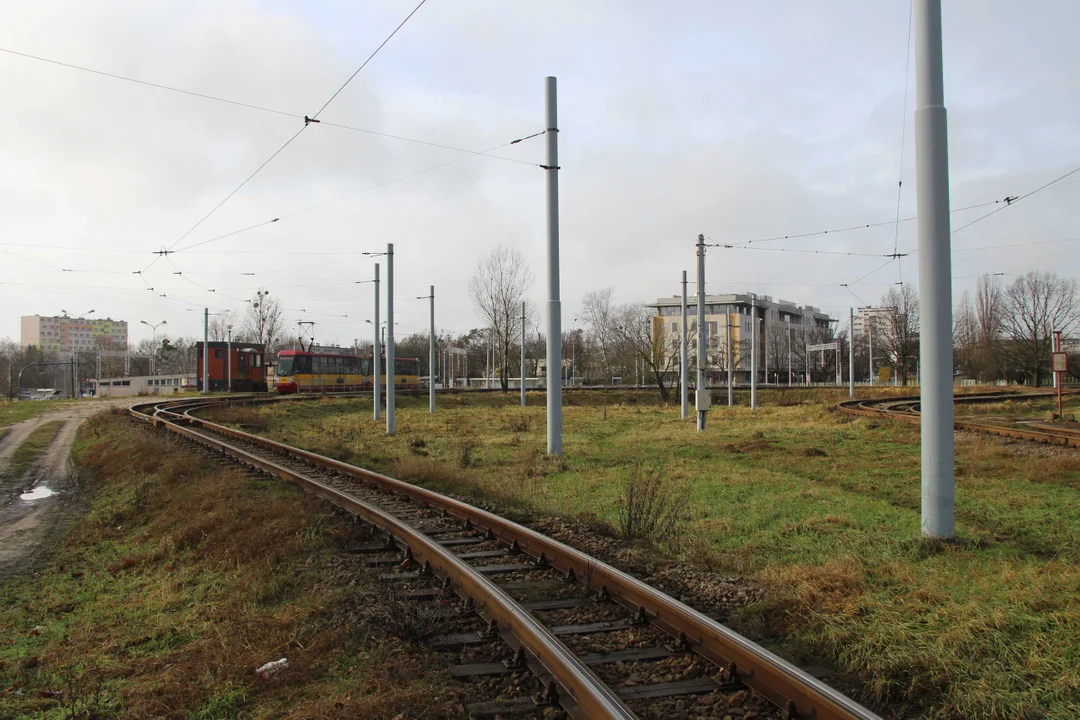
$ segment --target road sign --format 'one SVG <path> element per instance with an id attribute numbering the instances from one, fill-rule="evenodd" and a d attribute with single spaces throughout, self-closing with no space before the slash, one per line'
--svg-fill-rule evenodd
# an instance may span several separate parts
<path id="1" fill-rule="evenodd" d="M 1067 354 L 1063 352 L 1054 352 L 1052 355 L 1052 372 L 1061 372 L 1063 373 L 1068 371 L 1067 364 Z"/>
<path id="2" fill-rule="evenodd" d="M 835 350 L 839 351 L 839 342 L 830 342 L 832 343 L 827 343 L 815 345 L 809 345 L 805 350 L 812 351 L 816 351 Z"/>

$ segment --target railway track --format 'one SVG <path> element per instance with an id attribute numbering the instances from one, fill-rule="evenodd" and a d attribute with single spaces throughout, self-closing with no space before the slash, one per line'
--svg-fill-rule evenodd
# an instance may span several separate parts
<path id="1" fill-rule="evenodd" d="M 1080 447 L 1080 430 L 1027 420 L 1022 428 L 1008 422 L 956 420 L 953 427 L 957 430 L 966 430 L 1043 443 Z M 915 423 L 920 422 L 920 397 L 909 396 L 846 401 L 839 403 L 838 407 L 845 412 L 866 416 L 887 416 Z M 1056 392 L 991 392 L 987 393 L 954 396 L 954 403 L 992 403 L 1010 399 L 1055 398 Z"/>
<path id="2" fill-rule="evenodd" d="M 507 661 L 460 664 L 451 673 L 466 680 L 532 670 L 542 692 L 469 707 L 474 718 L 524 714 L 596 719 L 658 717 L 653 703 L 669 702 L 674 698 L 752 690 L 775 705 L 774 718 L 874 719 L 877 715 L 791 664 L 699 612 L 607 564 L 530 529 L 458 500 L 335 460 L 207 421 L 192 413 L 227 402 L 267 402 L 260 397 L 226 399 L 191 399 L 149 403 L 132 407 L 131 415 L 284 480 L 293 482 L 340 507 L 377 529 L 386 539 L 353 548 L 366 554 L 368 566 L 396 570 L 379 576 L 388 583 L 409 582 L 408 595 L 420 602 L 451 593 L 461 597 L 461 606 L 482 619 L 479 628 L 427 639 L 429 646 L 456 647 L 505 642 Z M 629 683 L 628 673 L 655 663 L 666 682 Z M 630 637 L 625 647 L 590 650 L 590 637 Z"/>

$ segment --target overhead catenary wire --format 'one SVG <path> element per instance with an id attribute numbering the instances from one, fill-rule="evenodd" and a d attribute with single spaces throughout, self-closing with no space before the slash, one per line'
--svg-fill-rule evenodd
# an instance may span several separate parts
<path id="1" fill-rule="evenodd" d="M 298 210 L 253 225 L 180 248 L 171 252 L 183 252 L 229 237 L 290 218 L 400 182 L 479 156 L 487 156 L 491 152 L 543 134 L 545 132 L 538 132 L 493 147 L 484 151 L 462 151 L 470 153 L 465 156 L 448 161 L 390 180 Z M 353 255 L 366 253 L 342 253 Z"/>
<path id="2" fill-rule="evenodd" d="M 1080 171 L 1080 166 L 1051 181 L 1019 197 L 1007 198 L 1005 205 L 981 216 L 962 226 L 952 231 L 952 236 L 957 233 L 1021 201 L 1054 185 L 1064 179 Z"/>
<path id="3" fill-rule="evenodd" d="M 303 116 L 304 124 L 279 148 L 208 213 L 162 253 L 170 251 L 210 217 L 296 139 L 312 122 L 319 123 L 318 117 L 329 105 L 367 65 L 423 5 L 427 0 L 421 0 L 420 4 L 391 32 L 346 81 L 323 105 L 312 117 Z"/>
<path id="4" fill-rule="evenodd" d="M 913 21 L 914 0 L 909 0 L 909 20 L 906 46 L 905 76 L 903 97 L 902 128 L 900 146 L 898 180 L 896 203 L 896 209 L 894 231 L 893 256 L 899 259 L 898 250 L 899 219 L 901 206 L 904 151 L 905 145 L 908 96 L 908 88 L 910 73 L 911 41 Z M 900 283 L 903 284 L 902 263 L 898 261 L 898 272 Z"/>

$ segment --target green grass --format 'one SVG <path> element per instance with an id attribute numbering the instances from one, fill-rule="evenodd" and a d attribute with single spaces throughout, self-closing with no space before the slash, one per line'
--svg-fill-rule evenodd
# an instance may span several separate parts
<path id="1" fill-rule="evenodd" d="M 818 402 L 801 390 L 762 394 L 763 407 L 753 414 L 745 408 L 714 407 L 704 434 L 678 418 L 677 407 L 661 407 L 645 396 L 613 395 L 621 402 L 605 406 L 569 393 L 564 422 L 564 459 L 547 458 L 542 395 L 530 395 L 530 408 L 515 407 L 517 396 L 444 397 L 435 416 L 427 413 L 426 399 L 402 398 L 397 416 L 398 434 L 392 438 L 372 419 L 370 401 L 335 399 L 260 408 L 269 436 L 430 486 L 495 500 L 504 507 L 559 514 L 613 527 L 628 470 L 638 462 L 663 466 L 666 477 L 691 485 L 691 518 L 662 552 L 745 577 L 767 588 L 767 600 L 745 609 L 734 624 L 756 637 L 784 636 L 787 651 L 819 653 L 864 681 L 860 699 L 911 716 L 931 718 L 1080 717 L 1080 453 L 1007 444 L 988 436 L 963 437 L 957 444 L 957 541 L 948 544 L 925 541 L 919 536 L 920 458 L 918 428 L 904 423 L 845 415 L 831 406 L 847 393 L 830 391 Z"/>
<path id="2" fill-rule="evenodd" d="M 0 426 L 8 426 L 32 418 L 63 405 L 70 404 L 70 401 L 12 401 L 5 398 L 0 400 Z"/>
<path id="3" fill-rule="evenodd" d="M 15 450 L 11 457 L 5 473 L 8 477 L 18 478 L 43 454 L 52 443 L 63 426 L 65 421 L 53 421 L 42 425 L 35 429 Z"/>
<path id="4" fill-rule="evenodd" d="M 220 466 L 148 429 L 132 431 L 136 424 L 117 412 L 91 418 L 80 432 L 75 451 L 84 490 L 92 494 L 92 506 L 44 571 L 0 588 L 0 688 L 0 717 L 70 718 L 223 717 L 356 717 L 389 719 L 396 716 L 446 718 L 458 716 L 445 671 L 432 656 L 372 630 L 366 617 L 373 591 L 359 556 L 344 556 L 340 543 L 356 538 L 359 526 L 340 520 L 310 495 L 283 483 Z M 291 668 L 270 682 L 260 681 L 253 671 L 263 663 L 287 656 Z"/>

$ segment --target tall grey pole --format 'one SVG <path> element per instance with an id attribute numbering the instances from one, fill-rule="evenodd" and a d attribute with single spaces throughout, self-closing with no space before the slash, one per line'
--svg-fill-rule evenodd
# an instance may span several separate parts
<path id="1" fill-rule="evenodd" d="M 855 396 L 854 361 L 854 308 L 851 307 L 849 321 L 849 395 L 853 400 Z"/>
<path id="2" fill-rule="evenodd" d="M 227 340 L 227 350 L 226 354 L 227 362 L 227 392 L 231 392 L 232 388 L 231 381 L 231 326 L 228 326 L 227 333 L 228 333 Z"/>
<path id="3" fill-rule="evenodd" d="M 381 373 L 382 351 L 380 340 L 380 269 L 379 263 L 375 263 L 374 271 L 375 301 L 374 308 L 374 333 L 373 356 L 373 416 L 376 421 L 380 419 L 381 413 Z"/>
<path id="4" fill-rule="evenodd" d="M 387 323 L 386 356 L 387 360 L 386 369 L 386 430 L 388 435 L 396 434 L 395 423 L 395 385 L 396 381 L 393 300 L 393 244 L 388 242 L 387 249 Z"/>
<path id="5" fill-rule="evenodd" d="M 208 359 L 209 361 L 208 344 L 208 319 L 209 315 L 208 308 L 204 308 L 204 337 L 203 360 L 203 392 L 210 392 L 209 372 Z"/>
<path id="6" fill-rule="evenodd" d="M 867 319 L 868 324 L 867 328 L 868 340 L 869 368 L 870 375 L 869 382 L 872 387 L 874 384 L 873 348 L 872 344 L 874 320 L 875 319 L 872 313 Z"/>
<path id="7" fill-rule="evenodd" d="M 545 96 L 546 162 L 545 166 L 547 207 L 548 263 L 547 372 L 547 448 L 550 455 L 562 456 L 562 391 L 561 372 L 556 372 L 555 368 L 561 368 L 562 347 L 561 342 L 561 316 L 559 250 L 558 161 L 557 85 L 556 78 L 550 76 L 545 79 Z"/>
<path id="8" fill-rule="evenodd" d="M 697 431 L 704 431 L 706 424 L 706 417 L 710 404 L 711 396 L 707 387 L 706 372 L 705 296 L 705 258 L 706 250 L 704 240 L 704 236 L 699 234 L 697 246 L 697 330 L 698 334 L 697 349 L 696 397 L 697 423 Z"/>
<path id="9" fill-rule="evenodd" d="M 751 374 L 750 410 L 757 410 L 757 371 L 758 361 L 757 357 L 758 349 L 758 320 L 756 312 L 756 295 L 751 293 Z"/>
<path id="10" fill-rule="evenodd" d="M 810 369 L 810 358 L 808 348 L 808 328 L 804 318 L 804 331 L 803 335 L 804 345 L 804 365 L 805 385 L 809 388 L 811 384 Z M 811 324 L 813 321 L 813 317 L 811 314 Z"/>
<path id="11" fill-rule="evenodd" d="M 951 538 L 954 534 L 954 439 L 950 211 L 946 109 L 944 105 L 940 0 L 916 0 L 914 7 L 916 86 L 915 136 L 920 319 L 920 373 L 922 489 L 921 527 L 924 535 L 936 538 Z"/>
<path id="12" fill-rule="evenodd" d="M 787 329 L 789 369 L 787 383 L 789 387 L 792 385 L 792 348 L 791 329 L 789 324 Z"/>
<path id="13" fill-rule="evenodd" d="M 727 306 L 726 325 L 728 368 L 727 386 L 728 396 L 728 406 L 732 407 L 734 403 L 733 391 L 734 385 L 733 375 L 735 367 L 734 358 L 734 347 L 732 334 L 733 328 L 731 320 L 732 310 L 731 306 Z"/>
<path id="14" fill-rule="evenodd" d="M 435 337 L 435 304 L 434 285 L 430 286 L 430 339 L 429 362 L 429 412 L 434 414 L 436 405 L 435 394 L 435 366 L 436 362 Z"/>
<path id="15" fill-rule="evenodd" d="M 520 368 L 520 406 L 526 407 L 526 316 L 526 304 L 524 300 L 522 303 L 521 326 Z"/>
<path id="16" fill-rule="evenodd" d="M 688 310 L 687 273 L 684 269 L 682 273 L 682 293 L 680 339 L 680 379 L 681 419 L 688 419 L 688 388 L 689 370 L 688 363 L 689 359 L 687 346 L 688 340 L 688 332 L 687 328 L 688 318 Z"/>
<path id="17" fill-rule="evenodd" d="M 492 346 L 492 337 L 493 329 L 489 328 L 487 336 L 487 346 L 485 354 L 485 389 L 490 389 L 491 385 Z"/>

